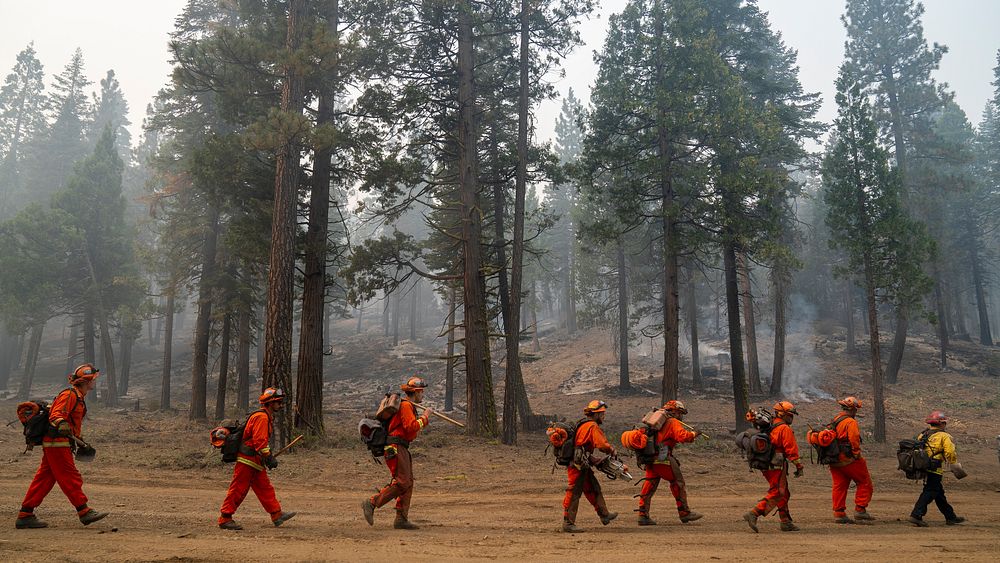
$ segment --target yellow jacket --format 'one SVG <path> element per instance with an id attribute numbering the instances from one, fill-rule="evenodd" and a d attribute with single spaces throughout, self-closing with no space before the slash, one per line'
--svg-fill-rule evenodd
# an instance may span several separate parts
<path id="1" fill-rule="evenodd" d="M 955 445 L 951 436 L 943 430 L 939 430 L 927 437 L 927 452 L 931 459 L 942 460 L 950 464 L 957 463 L 957 455 Z M 944 471 L 943 468 L 934 469 L 927 471 L 941 475 Z M 928 433 L 934 429 L 932 427 L 925 430 L 922 434 Z"/>

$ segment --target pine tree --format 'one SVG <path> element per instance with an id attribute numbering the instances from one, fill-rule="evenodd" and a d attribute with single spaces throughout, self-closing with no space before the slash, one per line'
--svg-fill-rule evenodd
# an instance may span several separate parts
<path id="1" fill-rule="evenodd" d="M 108 70 L 106 76 L 100 82 L 100 94 L 94 97 L 93 104 L 94 112 L 93 119 L 89 125 L 88 137 L 91 143 L 96 144 L 105 127 L 110 126 L 115 135 L 116 148 L 120 158 L 128 169 L 132 161 L 131 134 L 127 128 L 132 124 L 128 118 L 128 105 L 121 90 L 120 85 L 113 70 Z"/>
<path id="2" fill-rule="evenodd" d="M 910 214 L 909 194 L 913 189 L 910 155 L 919 132 L 928 128 L 931 117 L 950 96 L 930 77 L 948 48 L 936 43 L 928 48 L 921 21 L 924 7 L 913 0 L 849 0 L 843 19 L 849 37 L 845 45 L 845 57 L 865 90 L 875 94 L 878 122 L 883 132 L 887 133 L 894 150 L 896 164 L 901 176 L 904 209 Z M 885 376 L 889 383 L 895 383 L 902 363 L 911 309 L 919 303 L 903 301 L 897 309 L 895 334 Z"/>
<path id="3" fill-rule="evenodd" d="M 45 101 L 42 64 L 37 60 L 32 42 L 18 54 L 15 65 L 0 89 L 0 219 L 7 217 L 15 206 L 15 199 L 22 188 L 27 148 L 38 142 L 46 127 L 44 111 Z"/>
<path id="4" fill-rule="evenodd" d="M 824 199 L 828 207 L 827 224 L 831 231 L 831 247 L 845 250 L 849 260 L 849 272 L 862 272 L 869 323 L 876 441 L 884 442 L 886 438 L 886 420 L 883 372 L 881 362 L 877 308 L 879 300 L 901 301 L 909 298 L 912 293 L 929 286 L 931 282 L 922 271 L 920 266 L 930 253 L 932 246 L 921 225 L 908 218 L 902 207 L 899 178 L 889 165 L 887 152 L 878 146 L 878 130 L 870 104 L 862 92 L 861 86 L 846 67 L 842 67 L 837 84 L 839 113 L 836 122 L 836 141 L 823 160 Z"/>

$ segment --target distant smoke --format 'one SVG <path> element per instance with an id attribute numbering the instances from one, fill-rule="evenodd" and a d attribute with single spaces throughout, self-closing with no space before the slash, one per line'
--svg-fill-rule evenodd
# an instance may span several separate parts
<path id="1" fill-rule="evenodd" d="M 801 294 L 791 294 L 786 315 L 787 321 L 785 352 L 785 364 L 782 382 L 782 393 L 790 399 L 808 402 L 817 399 L 833 399 L 831 395 L 818 387 L 821 375 L 815 348 L 816 335 L 815 324 L 817 317 L 816 307 L 806 301 Z M 769 358 L 762 358 L 762 369 L 767 368 L 765 374 L 770 375 L 773 362 L 773 355 Z"/>

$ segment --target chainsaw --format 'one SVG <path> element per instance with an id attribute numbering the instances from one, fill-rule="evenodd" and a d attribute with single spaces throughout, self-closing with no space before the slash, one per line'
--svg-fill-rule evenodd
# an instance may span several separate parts
<path id="1" fill-rule="evenodd" d="M 620 478 L 626 481 L 630 481 L 634 478 L 630 473 L 626 464 L 615 456 L 598 454 L 596 453 L 589 456 L 588 462 L 591 467 L 607 475 L 609 479 L 616 480 Z"/>

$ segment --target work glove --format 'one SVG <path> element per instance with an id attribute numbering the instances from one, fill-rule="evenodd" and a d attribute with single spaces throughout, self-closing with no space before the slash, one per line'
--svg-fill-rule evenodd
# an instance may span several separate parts
<path id="1" fill-rule="evenodd" d="M 270 454 L 264 456 L 262 460 L 264 465 L 268 469 L 276 469 L 278 466 L 278 462 L 274 456 Z"/>
<path id="2" fill-rule="evenodd" d="M 797 478 L 803 476 L 804 472 L 804 466 L 800 464 L 796 466 L 796 469 L 794 473 L 794 477 Z"/>
<path id="3" fill-rule="evenodd" d="M 58 435 L 64 437 L 69 437 L 72 433 L 72 429 L 68 421 L 63 420 L 59 423 L 56 429 Z"/>

